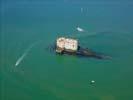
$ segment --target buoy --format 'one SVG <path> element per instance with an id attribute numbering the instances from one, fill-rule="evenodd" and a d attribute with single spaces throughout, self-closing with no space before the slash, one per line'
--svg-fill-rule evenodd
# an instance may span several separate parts
<path id="1" fill-rule="evenodd" d="M 90 84 L 94 84 L 96 82 L 93 80 L 91 80 Z"/>

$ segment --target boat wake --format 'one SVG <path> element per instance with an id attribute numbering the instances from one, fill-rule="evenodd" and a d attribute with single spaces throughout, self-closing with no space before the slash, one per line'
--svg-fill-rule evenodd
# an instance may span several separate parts
<path id="1" fill-rule="evenodd" d="M 15 67 L 17 67 L 24 59 L 32 48 L 41 42 L 42 41 L 38 41 L 34 43 L 29 46 L 25 51 L 18 59 L 15 64 Z"/>
<path id="2" fill-rule="evenodd" d="M 99 32 L 100 33 L 96 32 L 87 32 L 89 33 L 80 34 L 82 33 L 72 34 L 68 37 L 77 38 L 79 38 L 91 36 L 95 36 L 101 33 Z"/>
<path id="3" fill-rule="evenodd" d="M 99 34 L 101 32 L 90 32 L 78 26 L 77 28 L 76 26 L 76 30 L 80 33 L 74 34 L 73 34 L 69 37 L 77 38 L 90 36 L 94 36 Z"/>
<path id="4" fill-rule="evenodd" d="M 29 52 L 24 52 L 24 54 L 16 61 L 15 66 L 15 67 L 19 65 L 24 58 L 28 53 Z"/>

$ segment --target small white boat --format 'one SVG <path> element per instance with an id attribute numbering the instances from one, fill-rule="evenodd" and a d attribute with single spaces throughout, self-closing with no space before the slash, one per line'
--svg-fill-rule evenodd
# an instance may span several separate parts
<path id="1" fill-rule="evenodd" d="M 76 31 L 82 32 L 86 31 L 85 30 L 79 27 L 75 28 L 78 30 Z"/>

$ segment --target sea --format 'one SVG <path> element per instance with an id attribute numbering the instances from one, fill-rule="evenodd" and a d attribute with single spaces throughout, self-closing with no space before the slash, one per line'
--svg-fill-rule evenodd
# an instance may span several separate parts
<path id="1" fill-rule="evenodd" d="M 133 0 L 1 0 L 0 13 L 0 100 L 133 100 Z M 98 59 L 90 57 L 81 57 L 70 55 L 59 55 L 55 53 L 53 46 L 56 42 L 56 39 L 60 37 L 66 37 L 73 38 L 78 40 L 80 46 L 91 49 L 93 51 L 105 56 L 109 57 L 111 59 Z M 85 31 L 82 32 L 77 30 L 77 26 Z"/>

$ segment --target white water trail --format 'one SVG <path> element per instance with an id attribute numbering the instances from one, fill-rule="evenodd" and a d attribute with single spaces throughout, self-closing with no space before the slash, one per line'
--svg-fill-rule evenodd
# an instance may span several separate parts
<path id="1" fill-rule="evenodd" d="M 15 67 L 19 65 L 20 63 L 24 58 L 26 56 L 28 52 L 26 52 L 16 61 L 15 66 Z"/>
<path id="2" fill-rule="evenodd" d="M 41 42 L 42 41 L 38 41 L 34 43 L 29 46 L 25 51 L 18 59 L 15 64 L 15 67 L 17 67 L 24 59 L 32 48 Z"/>
<path id="3" fill-rule="evenodd" d="M 76 37 L 76 38 L 80 37 L 93 36 L 99 34 L 96 32 L 90 32 L 86 30 L 82 29 L 84 28 L 78 27 L 75 29 L 79 32 L 81 32 L 73 35 L 72 36 L 72 37 Z"/>
<path id="4" fill-rule="evenodd" d="M 101 33 L 95 32 L 87 32 L 89 33 L 86 33 L 82 34 L 84 33 L 79 33 L 70 35 L 70 37 L 74 38 L 78 38 L 90 36 L 95 36 Z"/>

